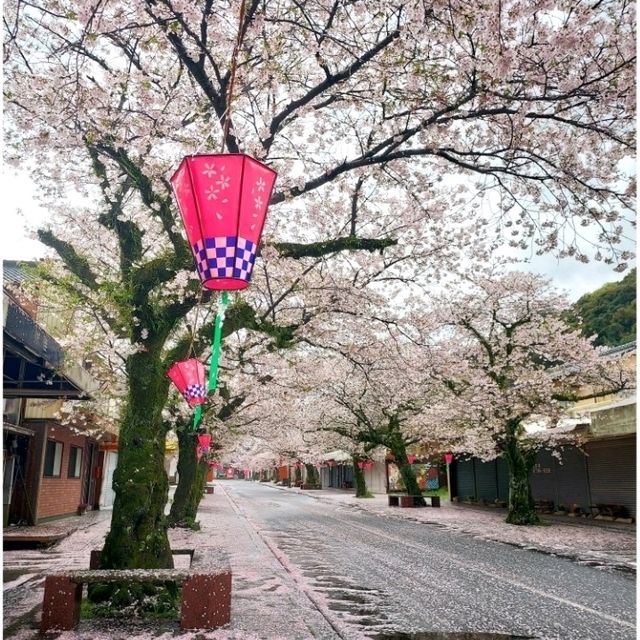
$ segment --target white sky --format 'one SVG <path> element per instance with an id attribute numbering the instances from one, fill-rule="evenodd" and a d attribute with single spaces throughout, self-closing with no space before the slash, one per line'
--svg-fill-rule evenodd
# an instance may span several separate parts
<path id="1" fill-rule="evenodd" d="M 2 260 L 31 260 L 46 256 L 48 250 L 39 241 L 29 238 L 29 231 L 46 222 L 46 210 L 41 207 L 33 197 L 34 188 L 29 178 L 23 174 L 18 174 L 5 166 L 2 177 L 4 209 L 4 222 L 0 236 Z M 544 274 L 552 279 L 559 288 L 565 290 L 572 301 L 608 282 L 621 280 L 628 272 L 620 274 L 613 271 L 611 266 L 594 262 L 582 264 L 570 259 L 561 261 L 550 255 L 534 256 L 528 268 L 532 271 Z"/>

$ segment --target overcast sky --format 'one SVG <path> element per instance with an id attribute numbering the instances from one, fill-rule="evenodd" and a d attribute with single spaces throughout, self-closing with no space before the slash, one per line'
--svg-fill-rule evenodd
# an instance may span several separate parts
<path id="1" fill-rule="evenodd" d="M 30 239 L 28 229 L 43 224 L 46 220 L 46 212 L 32 197 L 33 185 L 26 176 L 15 174 L 6 168 L 3 175 L 4 211 L 5 217 L 0 241 L 3 260 L 31 260 L 45 256 L 47 249 L 38 241 Z M 535 256 L 529 266 L 530 270 L 546 275 L 552 279 L 558 287 L 566 291 L 572 301 L 608 282 L 621 280 L 627 272 L 621 274 L 613 271 L 611 266 L 594 262 L 587 264 L 581 264 L 572 259 L 560 261 L 550 255 Z"/>

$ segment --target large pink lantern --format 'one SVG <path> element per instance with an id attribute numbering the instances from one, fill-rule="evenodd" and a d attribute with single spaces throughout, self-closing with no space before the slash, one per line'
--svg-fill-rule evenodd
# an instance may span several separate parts
<path id="1" fill-rule="evenodd" d="M 269 202 L 277 174 L 267 166 L 244 154 L 215 154 L 211 155 L 196 155 L 185 157 L 171 180 L 186 231 L 195 259 L 198 271 L 204 287 L 213 290 L 237 290 L 246 288 L 249 284 L 265 220 Z"/>
<path id="2" fill-rule="evenodd" d="M 206 400 L 205 370 L 203 365 L 198 359 L 192 358 L 187 360 L 177 362 L 168 370 L 167 375 L 173 382 L 190 406 L 205 404 Z"/>

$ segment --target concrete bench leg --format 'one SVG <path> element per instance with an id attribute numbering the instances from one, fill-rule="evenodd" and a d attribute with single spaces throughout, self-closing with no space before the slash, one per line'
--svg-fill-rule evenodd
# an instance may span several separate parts
<path id="1" fill-rule="evenodd" d="M 80 607 L 82 595 L 82 584 L 77 584 L 62 576 L 48 576 L 45 580 L 45 585 L 41 625 L 41 632 L 56 630 L 72 630 L 77 626 L 80 616 Z"/>
<path id="2" fill-rule="evenodd" d="M 229 623 L 231 619 L 231 583 L 232 577 L 230 572 L 214 574 L 196 574 L 187 578 L 183 584 L 182 590 L 181 629 L 214 629 Z"/>

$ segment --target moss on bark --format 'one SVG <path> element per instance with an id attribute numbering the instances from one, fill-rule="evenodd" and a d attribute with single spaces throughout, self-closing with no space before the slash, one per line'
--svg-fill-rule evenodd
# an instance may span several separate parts
<path id="1" fill-rule="evenodd" d="M 186 423 L 176 428 L 176 432 L 178 439 L 178 461 L 177 465 L 178 477 L 178 482 L 171 507 L 169 517 L 169 525 L 172 526 L 183 524 L 186 518 L 187 505 L 194 481 L 196 477 L 197 458 L 196 455 L 196 438 L 194 433 L 190 428 L 190 424 Z"/>
<path id="2" fill-rule="evenodd" d="M 164 467 L 164 458 L 166 429 L 161 416 L 168 392 L 168 383 L 158 355 L 155 351 L 141 351 L 130 356 L 127 363 L 129 382 L 128 395 L 119 434 L 119 459 L 113 482 L 115 497 L 110 527 L 101 556 L 101 568 L 171 568 L 173 564 L 164 511 L 168 496 L 168 480 Z"/>
<path id="3" fill-rule="evenodd" d="M 320 480 L 318 472 L 316 468 L 313 464 L 305 463 L 306 477 L 306 484 L 316 484 L 316 485 L 320 484 Z"/>
<path id="4" fill-rule="evenodd" d="M 206 478 L 208 471 L 208 466 L 204 459 L 197 463 L 195 471 L 195 477 L 191 487 L 185 510 L 185 517 L 188 521 L 195 522 L 199 505 L 202 499 L 206 482 Z"/>
<path id="5" fill-rule="evenodd" d="M 532 494 L 529 477 L 535 463 L 536 451 L 523 449 L 517 435 L 520 424 L 512 423 L 507 428 L 504 451 L 509 473 L 509 489 L 507 523 L 518 525 L 533 525 L 540 524 L 540 519 L 535 510 L 535 504 Z"/>
<path id="6" fill-rule="evenodd" d="M 356 493 L 356 498 L 364 498 L 369 496 L 367 488 L 365 479 L 364 472 L 357 464 L 363 460 L 359 456 L 353 455 L 353 462 L 354 474 Z"/>

